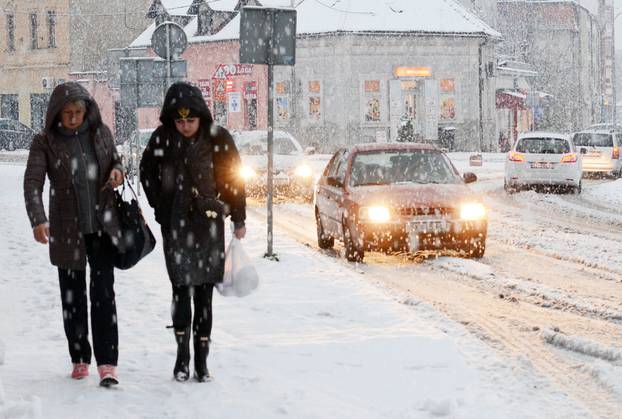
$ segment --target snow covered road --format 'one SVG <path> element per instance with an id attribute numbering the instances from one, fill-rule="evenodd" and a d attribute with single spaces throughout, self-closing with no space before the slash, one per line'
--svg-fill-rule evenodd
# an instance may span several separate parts
<path id="1" fill-rule="evenodd" d="M 508 197 L 502 189 L 502 179 L 492 174 L 484 184 L 475 186 L 485 191 L 491 212 L 487 255 L 479 261 L 447 257 L 422 261 L 406 256 L 392 256 L 369 252 L 363 265 L 347 265 L 383 286 L 403 292 L 440 310 L 452 319 L 465 325 L 468 330 L 495 349 L 511 363 L 523 360 L 573 398 L 586 404 L 592 415 L 602 417 L 616 417 L 622 405 L 619 401 L 622 397 L 621 361 L 618 356 L 621 350 L 622 320 L 622 224 L 618 223 L 621 181 L 586 181 L 585 196 L 543 195 L 527 192 Z M 315 243 L 312 207 L 305 205 L 279 205 L 276 217 L 280 230 L 313 247 Z"/>
<path id="2" fill-rule="evenodd" d="M 487 278 L 488 261 L 475 262 L 446 258 L 422 263 L 375 254 L 366 265 L 353 265 L 299 243 L 312 227 L 309 221 L 295 211 L 283 211 L 281 220 L 298 220 L 302 233 L 293 234 L 297 224 L 289 224 L 288 234 L 277 234 L 275 247 L 282 261 L 273 263 L 260 257 L 265 249 L 265 227 L 262 217 L 251 211 L 246 247 L 256 264 L 262 280 L 260 290 L 246 299 L 215 298 L 214 345 L 208 362 L 216 378 L 208 384 L 172 382 L 171 373 L 174 357 L 173 337 L 168 329 L 170 291 L 160 247 L 132 271 L 116 273 L 121 352 L 119 372 L 123 384 L 112 392 L 97 387 L 94 377 L 78 383 L 68 378 L 70 363 L 63 334 L 56 271 L 49 265 L 46 248 L 33 242 L 24 209 L 21 188 L 23 165 L 0 165 L 1 260 L 0 299 L 3 314 L 0 328 L 0 418 L 40 417 L 45 418 L 125 417 L 182 418 L 205 416 L 224 418 L 319 418 L 352 417 L 366 418 L 487 417 L 566 417 L 607 416 L 621 407 L 609 397 L 617 388 L 599 387 L 594 381 L 609 383 L 616 371 L 610 357 L 597 364 L 589 354 L 571 364 L 565 360 L 570 356 L 528 327 L 554 325 L 558 319 L 561 331 L 580 318 L 582 328 L 618 333 L 617 322 L 500 298 L 493 289 L 505 286 Z M 583 340 L 563 341 L 547 334 L 550 342 L 565 342 L 563 347 L 588 346 Z M 585 353 L 607 353 L 608 341 Z M 537 322 L 524 316 L 522 306 L 539 317 Z"/>

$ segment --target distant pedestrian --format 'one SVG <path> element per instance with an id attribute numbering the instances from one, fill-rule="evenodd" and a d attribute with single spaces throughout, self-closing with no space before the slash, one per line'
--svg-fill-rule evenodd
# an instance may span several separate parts
<path id="1" fill-rule="evenodd" d="M 91 360 L 91 348 L 88 337 L 86 270 L 87 260 L 90 267 L 90 286 L 91 318 L 94 352 L 102 387 L 118 384 L 116 369 L 118 357 L 118 331 L 114 287 L 113 243 L 111 237 L 118 237 L 120 226 L 115 214 L 103 214 L 103 208 L 114 199 L 113 189 L 123 183 L 123 170 L 110 129 L 103 124 L 98 106 L 85 88 L 72 81 L 56 87 L 51 95 L 43 131 L 34 137 L 30 150 L 24 178 L 24 197 L 35 240 L 40 243 L 49 245 L 51 263 L 58 268 L 64 326 L 73 365 L 72 379 L 86 378 Z M 46 175 L 50 181 L 49 204 L 49 222 L 44 208 L 42 196 Z"/>
<path id="2" fill-rule="evenodd" d="M 231 136 L 227 130 L 214 124 L 212 117 L 199 89 L 187 83 L 180 82 L 172 85 L 168 90 L 160 117 L 162 124 L 153 134 L 143 154 L 140 167 L 141 181 L 150 204 L 154 208 L 156 220 L 161 226 L 167 271 L 172 285 L 172 318 L 177 347 L 177 357 L 174 368 L 175 380 L 186 381 L 190 376 L 190 331 L 192 326 L 193 336 L 195 376 L 201 383 L 211 378 L 206 362 L 208 354 L 212 325 L 212 300 L 214 284 L 222 282 L 224 270 L 224 220 L 229 214 L 234 225 L 234 235 L 241 240 L 245 235 L 245 196 L 244 183 L 239 174 L 240 157 Z M 190 301 L 194 300 L 194 321 Z"/>

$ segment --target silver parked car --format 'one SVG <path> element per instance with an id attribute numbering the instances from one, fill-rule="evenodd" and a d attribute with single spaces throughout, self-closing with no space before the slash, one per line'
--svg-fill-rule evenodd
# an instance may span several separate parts
<path id="1" fill-rule="evenodd" d="M 620 149 L 622 142 L 622 133 L 610 130 L 589 130 L 578 132 L 573 135 L 573 141 L 583 156 L 582 161 L 582 168 L 584 173 L 603 174 L 618 177 L 622 176 L 622 162 L 620 158 Z"/>

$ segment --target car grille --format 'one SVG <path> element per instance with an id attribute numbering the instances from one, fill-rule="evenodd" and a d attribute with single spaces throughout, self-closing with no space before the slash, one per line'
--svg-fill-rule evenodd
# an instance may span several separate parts
<path id="1" fill-rule="evenodd" d="M 455 209 L 450 207 L 441 207 L 431 208 L 417 207 L 415 208 L 401 208 L 398 210 L 401 216 L 438 216 L 451 215 L 455 213 Z"/>

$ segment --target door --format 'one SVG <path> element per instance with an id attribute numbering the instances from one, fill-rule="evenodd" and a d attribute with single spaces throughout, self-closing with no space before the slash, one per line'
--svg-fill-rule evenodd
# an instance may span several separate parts
<path id="1" fill-rule="evenodd" d="M 334 214 L 338 209 L 334 199 L 337 194 L 338 187 L 330 184 L 329 178 L 335 178 L 337 170 L 339 167 L 345 150 L 339 150 L 334 154 L 326 168 L 322 177 L 317 186 L 316 205 L 317 206 L 324 231 L 329 234 L 334 236 L 338 233 L 335 227 L 335 220 L 337 216 Z"/>

